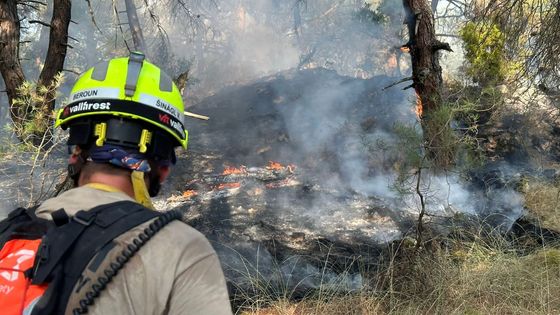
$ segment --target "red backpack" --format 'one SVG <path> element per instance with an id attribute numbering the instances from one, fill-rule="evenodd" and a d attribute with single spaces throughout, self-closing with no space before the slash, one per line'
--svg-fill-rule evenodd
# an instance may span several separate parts
<path id="1" fill-rule="evenodd" d="M 35 254 L 41 241 L 40 239 L 32 240 L 15 239 L 7 242 L 0 252 L 0 307 L 2 310 L 2 314 L 11 315 L 16 315 L 27 313 L 32 305 L 34 305 L 43 294 L 48 285 L 33 285 L 29 279 L 24 274 L 26 270 L 30 269 L 33 265 Z"/>
<path id="2" fill-rule="evenodd" d="M 163 213 L 151 210 L 131 201 L 121 201 L 115 203 L 99 206 L 87 211 L 80 211 L 70 218 L 62 209 L 52 213 L 53 221 L 42 219 L 35 216 L 36 207 L 29 209 L 19 208 L 11 212 L 7 218 L 0 222 L 0 309 L 2 315 L 16 315 L 63 314 L 67 307 L 67 303 L 74 289 L 81 290 L 82 286 L 76 287 L 77 282 L 84 281 L 82 273 L 94 256 L 96 260 L 103 259 L 108 252 L 102 249 L 113 246 L 113 239 L 133 228 L 148 221 L 153 220 L 151 224 L 123 250 L 114 263 L 110 263 L 111 269 L 100 270 L 98 279 L 86 279 L 93 282 L 92 292 L 86 292 L 87 298 L 80 301 L 80 305 L 72 310 L 74 314 L 86 314 L 90 306 L 106 286 L 131 257 L 152 237 L 168 223 L 183 216 L 180 211 L 171 211 Z"/>

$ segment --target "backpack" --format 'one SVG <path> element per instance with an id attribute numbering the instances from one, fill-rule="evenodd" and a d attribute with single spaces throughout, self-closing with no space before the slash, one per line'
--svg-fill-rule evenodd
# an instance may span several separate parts
<path id="1" fill-rule="evenodd" d="M 182 217 L 182 212 L 175 210 L 164 212 L 158 212 L 131 201 L 120 201 L 93 208 L 87 211 L 79 211 L 71 218 L 61 209 L 52 213 L 52 221 L 39 218 L 34 214 L 37 207 L 27 209 L 19 208 L 11 212 L 6 219 L 0 222 L 0 309 L 3 315 L 19 315 L 64 314 L 71 295 L 77 293 L 84 297 L 72 311 L 73 314 L 86 314 L 89 307 L 118 272 L 139 249 L 167 224 Z M 152 221 L 139 235 L 135 236 L 114 260 L 102 266 L 110 266 L 104 270 L 90 270 L 99 266 L 114 245 L 113 240 L 134 227 Z M 84 277 L 83 273 L 86 267 L 91 271 L 95 271 L 96 278 Z M 83 289 L 88 292 L 77 292 Z"/>

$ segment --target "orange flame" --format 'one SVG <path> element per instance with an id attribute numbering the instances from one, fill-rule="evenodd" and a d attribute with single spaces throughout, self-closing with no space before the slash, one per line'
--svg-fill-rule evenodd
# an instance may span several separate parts
<path id="1" fill-rule="evenodd" d="M 400 46 L 400 50 L 405 53 L 410 53 L 410 48 L 406 46 L 402 46 L 401 48 Z"/>
<path id="2" fill-rule="evenodd" d="M 182 196 L 185 198 L 189 199 L 193 197 L 198 195 L 198 193 L 196 191 L 192 190 L 188 190 L 184 191 Z"/>
<path id="3" fill-rule="evenodd" d="M 423 104 L 420 96 L 417 93 L 416 110 L 416 114 L 418 118 L 421 118 L 423 113 Z"/>
<path id="4" fill-rule="evenodd" d="M 266 169 L 276 171 L 286 170 L 290 173 L 294 173 L 296 166 L 292 164 L 285 166 L 278 162 L 273 161 L 269 161 L 269 163 L 266 167 Z"/>
<path id="5" fill-rule="evenodd" d="M 244 166 L 240 166 L 242 167 L 238 168 L 227 166 L 222 173 L 222 175 L 241 174 L 245 174 L 246 172 L 246 167 Z"/>
<path id="6" fill-rule="evenodd" d="M 232 183 L 224 183 L 220 184 L 215 188 L 218 190 L 231 189 L 238 188 L 242 185 L 240 184 L 242 183 L 236 182 Z"/>
<path id="7" fill-rule="evenodd" d="M 266 168 L 270 170 L 281 170 L 285 167 L 283 165 L 278 162 L 270 161 L 267 167 Z"/>

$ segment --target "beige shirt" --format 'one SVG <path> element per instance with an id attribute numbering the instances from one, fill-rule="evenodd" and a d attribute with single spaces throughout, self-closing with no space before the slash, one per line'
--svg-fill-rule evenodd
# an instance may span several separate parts
<path id="1" fill-rule="evenodd" d="M 144 314 L 148 315 L 165 314 L 178 314 L 211 315 L 232 314 L 224 276 L 217 255 L 206 238 L 196 230 L 180 221 L 173 221 L 161 230 L 134 255 L 90 307 L 88 314 L 101 315 L 116 314 L 123 315 Z M 37 210 L 37 216 L 51 220 L 50 214 L 63 207 L 69 216 L 80 210 L 88 210 L 96 206 L 113 202 L 132 199 L 126 194 L 119 192 L 108 192 L 85 186 L 68 191 L 55 198 L 45 201 Z M 116 248 L 107 255 L 108 258 L 122 249 L 130 237 L 115 238 Z M 69 305 L 75 304 L 80 297 L 70 297 Z M 139 232 L 144 228 L 138 227 L 129 233 Z M 66 314 L 71 314 L 72 309 L 67 309 Z"/>

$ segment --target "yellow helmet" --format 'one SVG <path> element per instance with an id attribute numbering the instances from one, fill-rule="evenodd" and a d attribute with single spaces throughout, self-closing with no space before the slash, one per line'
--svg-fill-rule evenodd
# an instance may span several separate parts
<path id="1" fill-rule="evenodd" d="M 94 141 L 97 146 L 108 144 L 120 145 L 130 148 L 137 148 L 139 152 L 158 155 L 177 146 L 181 146 L 186 149 L 188 141 L 188 132 L 184 126 L 184 106 L 180 92 L 169 76 L 159 68 L 146 60 L 142 53 L 133 52 L 129 57 L 113 59 L 97 65 L 83 73 L 77 80 L 71 92 L 68 105 L 58 111 L 55 123 L 56 127 L 60 126 L 64 129 L 70 126 L 70 138 L 67 144 L 85 144 Z"/>

